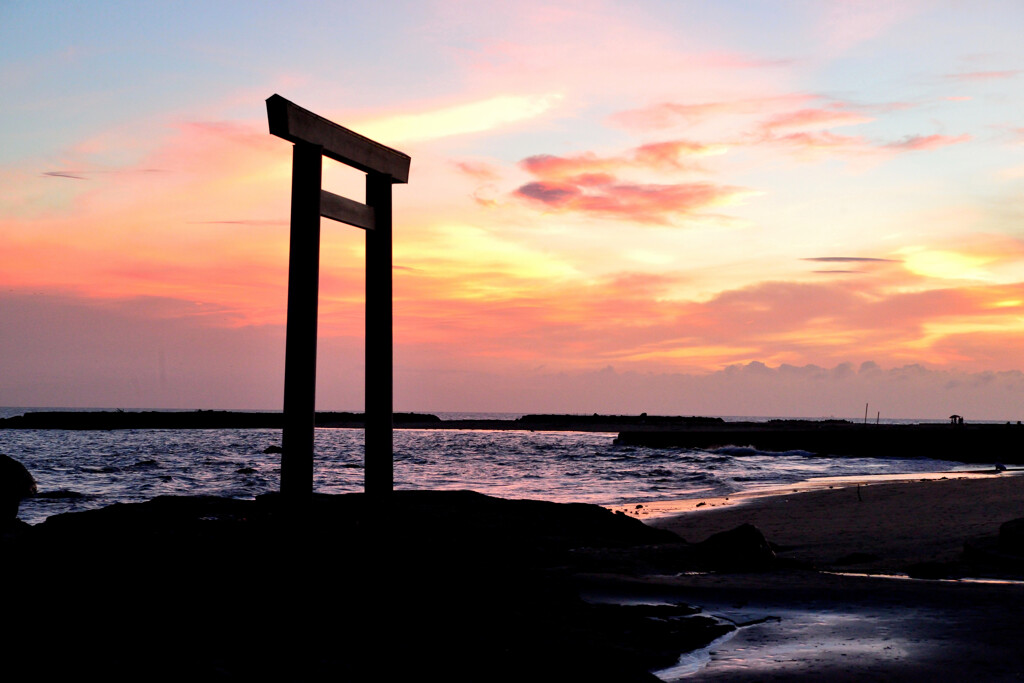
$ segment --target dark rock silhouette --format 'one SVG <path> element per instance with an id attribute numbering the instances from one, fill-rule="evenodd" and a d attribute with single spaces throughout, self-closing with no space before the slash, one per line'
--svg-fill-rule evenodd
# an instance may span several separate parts
<path id="1" fill-rule="evenodd" d="M 1005 552 L 1018 554 L 1024 557 L 1024 518 L 1019 518 L 1003 523 L 999 529 L 999 548 Z"/>
<path id="2" fill-rule="evenodd" d="M 105 680 L 149 678 L 190 679 L 373 680 L 438 677 L 447 681 L 565 681 L 657 683 L 648 670 L 671 665 L 682 651 L 703 646 L 732 628 L 682 605 L 631 609 L 583 602 L 576 581 L 600 575 L 617 586 L 615 577 L 670 573 L 702 565 L 700 545 L 598 506 L 494 498 L 466 491 L 397 491 L 384 506 L 364 494 L 314 495 L 303 509 L 288 505 L 279 493 L 248 500 L 195 497 L 160 497 L 150 501 L 53 516 L 14 539 L 0 539 L 0 554 L 20 560 L 0 567 L 4 580 L 24 588 L 9 604 L 10 613 L 26 614 L 9 649 L 31 666 L 48 652 L 60 651 L 69 671 L 53 671 L 53 677 L 101 671 Z M 729 537 L 709 539 L 705 546 L 734 567 L 752 564 L 739 558 L 746 551 L 757 553 L 753 566 L 762 566 L 768 544 L 742 529 L 735 544 Z"/>
<path id="3" fill-rule="evenodd" d="M 998 576 L 1003 574 L 1015 576 L 1024 569 L 1024 518 L 1017 518 L 1000 524 L 997 534 L 970 538 L 965 541 L 962 559 L 965 566 L 976 575 Z"/>
<path id="4" fill-rule="evenodd" d="M 0 453 L 0 526 L 5 525 L 16 519 L 21 500 L 26 497 L 36 494 L 37 490 L 36 482 L 30 473 L 21 463 L 6 455 Z"/>
<path id="5" fill-rule="evenodd" d="M 762 532 L 753 524 L 744 524 L 736 528 L 715 534 L 695 546 L 699 554 L 700 561 L 709 563 L 714 569 L 726 571 L 760 571 L 772 568 L 776 561 L 776 555 Z"/>

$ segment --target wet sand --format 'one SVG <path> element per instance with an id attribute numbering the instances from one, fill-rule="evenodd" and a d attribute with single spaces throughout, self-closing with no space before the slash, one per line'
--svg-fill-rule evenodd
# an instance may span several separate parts
<path id="1" fill-rule="evenodd" d="M 861 486 L 845 487 L 755 498 L 740 505 L 691 507 L 691 512 L 648 520 L 649 524 L 671 530 L 694 542 L 744 523 L 754 523 L 776 547 L 777 556 L 820 569 L 857 573 L 841 575 L 805 569 L 756 574 L 732 574 L 665 577 L 641 582 L 652 595 L 702 606 L 707 612 L 737 623 L 760 621 L 709 648 L 704 665 L 684 678 L 689 681 L 1015 681 L 1024 680 L 1024 649 L 1021 644 L 1024 584 L 895 579 L 869 575 L 903 571 L 919 563 L 951 563 L 974 573 L 1022 577 L 1018 567 L 963 564 L 962 552 L 965 539 L 997 534 L 1001 523 L 1024 515 L 1024 478 L 1004 474 Z"/>
<path id="2" fill-rule="evenodd" d="M 787 571 L 760 575 L 746 574 L 683 577 L 647 586 L 653 598 L 701 605 L 705 612 L 742 626 L 734 634 L 687 658 L 700 660 L 697 668 L 677 678 L 662 672 L 665 681 L 752 683 L 756 681 L 885 681 L 907 683 L 922 681 L 1020 681 L 1024 675 L 1024 654 L 1020 647 L 1020 616 L 1024 603 L 1024 587 L 843 576 Z"/>

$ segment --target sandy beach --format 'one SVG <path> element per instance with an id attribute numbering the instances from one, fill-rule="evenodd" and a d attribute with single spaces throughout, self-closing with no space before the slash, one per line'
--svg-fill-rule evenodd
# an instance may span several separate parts
<path id="1" fill-rule="evenodd" d="M 807 563 L 819 568 L 868 573 L 902 573 L 911 565 L 927 562 L 941 563 L 959 561 L 965 539 L 997 534 L 1001 523 L 1024 515 L 1024 479 L 1014 474 L 938 473 L 912 481 L 888 481 L 879 478 L 821 481 L 774 491 L 756 492 L 727 499 L 708 498 L 651 506 L 649 525 L 670 530 L 691 542 L 745 523 L 755 524 L 776 547 L 779 556 Z M 850 562 L 855 554 L 876 556 L 861 562 Z"/>

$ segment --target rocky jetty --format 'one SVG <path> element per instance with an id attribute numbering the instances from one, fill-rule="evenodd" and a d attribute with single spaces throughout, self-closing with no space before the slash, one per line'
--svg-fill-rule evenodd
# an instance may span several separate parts
<path id="1" fill-rule="evenodd" d="M 620 431 L 617 444 L 661 448 L 699 448 L 706 449 L 731 446 L 749 446 L 764 451 L 801 451 L 831 456 L 888 457 L 924 457 L 964 462 L 1024 464 L 1024 427 L 1020 424 L 861 424 L 839 420 L 812 421 L 802 420 L 774 420 L 767 422 L 732 422 L 719 425 L 679 425 L 669 428 L 632 428 Z"/>

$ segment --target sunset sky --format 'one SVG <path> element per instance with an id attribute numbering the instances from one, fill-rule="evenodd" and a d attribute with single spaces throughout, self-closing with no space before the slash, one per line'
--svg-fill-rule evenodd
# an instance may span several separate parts
<path id="1" fill-rule="evenodd" d="M 413 157 L 409 185 L 395 185 L 395 410 L 608 412 L 857 417 L 869 403 L 871 416 L 1024 420 L 1024 2 L 803 1 L 457 2 L 54 2 L 0 3 L 0 405 L 278 409 L 282 399 L 291 144 L 268 134 L 265 99 L 274 93 Z M 362 409 L 363 232 L 325 220 L 322 226 L 318 407 Z M 362 201 L 362 175 L 327 161 L 324 188 Z"/>

